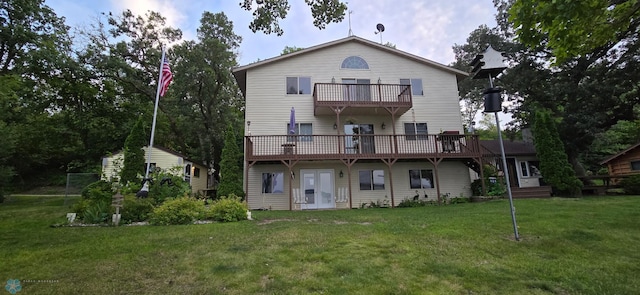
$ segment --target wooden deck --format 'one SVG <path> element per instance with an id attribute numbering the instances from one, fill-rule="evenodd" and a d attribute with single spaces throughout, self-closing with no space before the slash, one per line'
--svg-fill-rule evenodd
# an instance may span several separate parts
<path id="1" fill-rule="evenodd" d="M 245 136 L 246 150 L 246 160 L 251 162 L 290 160 L 347 160 L 352 159 L 377 160 L 423 159 L 427 158 L 436 159 L 444 159 L 448 158 L 455 159 L 480 159 L 485 151 L 479 144 L 477 135 L 448 135 L 433 134 L 429 135 L 289 135 Z"/>

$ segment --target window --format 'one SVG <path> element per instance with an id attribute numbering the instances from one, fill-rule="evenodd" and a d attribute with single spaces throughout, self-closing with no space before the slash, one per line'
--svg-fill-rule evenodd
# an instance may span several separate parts
<path id="1" fill-rule="evenodd" d="M 400 79 L 400 84 L 403 85 L 410 85 L 412 89 L 412 94 L 415 95 L 423 95 L 422 79 L 418 78 L 412 78 L 410 79 Z"/>
<path id="2" fill-rule="evenodd" d="M 200 168 L 196 167 L 195 167 L 193 171 L 193 176 L 197 178 L 201 177 L 200 176 Z"/>
<path id="3" fill-rule="evenodd" d="M 184 178 L 185 182 L 190 183 L 191 177 L 191 164 L 187 164 L 185 167 L 184 174 Z"/>
<path id="4" fill-rule="evenodd" d="M 149 173 L 153 173 L 156 169 L 156 168 L 160 168 L 156 166 L 156 163 L 150 163 L 149 168 Z M 144 170 L 146 174 L 147 164 L 149 163 L 145 163 L 144 166 L 143 172 Z"/>
<path id="5" fill-rule="evenodd" d="M 421 189 L 434 188 L 433 174 L 433 170 L 409 170 L 410 188 L 415 189 Z"/>
<path id="6" fill-rule="evenodd" d="M 298 137 L 297 136 L 298 141 L 305 142 L 311 142 L 314 138 L 310 135 L 313 135 L 312 130 L 312 124 L 310 123 L 296 123 L 295 126 L 295 135 L 302 135 Z M 286 141 L 291 142 L 296 141 L 296 137 L 290 136 L 288 136 Z M 290 123 L 287 123 L 287 127 L 286 131 L 288 135 L 289 133 L 290 127 Z M 306 136 L 301 136 L 304 135 Z"/>
<path id="7" fill-rule="evenodd" d="M 262 173 L 262 193 L 274 194 L 277 193 L 283 193 L 284 189 L 284 172 L 276 172 L 274 173 Z"/>
<path id="8" fill-rule="evenodd" d="M 359 173 L 360 190 L 384 190 L 384 170 L 360 170 Z"/>
<path id="9" fill-rule="evenodd" d="M 632 161 L 631 164 L 631 169 L 636 171 L 640 170 L 640 161 Z"/>
<path id="10" fill-rule="evenodd" d="M 351 56 L 344 59 L 341 66 L 342 69 L 369 69 L 369 67 L 367 63 L 363 58 L 356 56 Z"/>
<path id="11" fill-rule="evenodd" d="M 427 123 L 404 123 L 405 132 L 406 136 L 406 140 L 427 140 L 428 138 L 428 134 Z"/>
<path id="12" fill-rule="evenodd" d="M 286 77 L 286 94 L 311 94 L 311 81 L 310 77 Z"/>
<path id="13" fill-rule="evenodd" d="M 539 161 L 522 161 L 521 163 L 520 161 L 520 166 L 522 173 L 522 177 L 540 177 L 541 175 L 540 171 L 539 170 Z"/>

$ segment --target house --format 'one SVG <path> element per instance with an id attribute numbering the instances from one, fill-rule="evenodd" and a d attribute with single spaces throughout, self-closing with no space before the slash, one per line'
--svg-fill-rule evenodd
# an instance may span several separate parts
<path id="1" fill-rule="evenodd" d="M 355 36 L 351 36 L 295 52 L 235 68 L 233 73 L 246 100 L 245 121 L 244 187 L 249 209 L 268 208 L 276 210 L 296 210 L 334 208 L 355 208 L 373 202 L 395 206 L 404 199 L 419 194 L 421 199 L 438 200 L 442 195 L 470 197 L 469 163 L 481 163 L 483 157 L 476 135 L 464 135 L 460 112 L 457 83 L 469 75 L 465 72 L 386 46 Z"/>
<path id="2" fill-rule="evenodd" d="M 514 141 L 504 140 L 503 143 L 509 178 L 509 182 L 512 192 L 513 198 L 524 197 L 550 197 L 552 187 L 545 185 L 543 177 L 539 169 L 540 165 L 534 144 L 528 141 Z M 480 140 L 480 144 L 488 153 L 488 159 L 484 162 L 495 164 L 496 167 L 503 167 L 502 163 L 501 150 L 499 140 Z"/>
<path id="3" fill-rule="evenodd" d="M 599 164 L 603 165 L 607 165 L 608 173 L 610 177 L 618 176 L 627 177 L 625 176 L 640 174 L 640 141 L 638 143 L 610 157 L 606 159 Z"/>
<path id="4" fill-rule="evenodd" d="M 209 177 L 208 170 L 204 164 L 192 161 L 186 158 L 186 156 L 162 147 L 154 146 L 151 155 L 151 167 L 156 167 L 168 170 L 175 168 L 178 172 L 178 176 L 183 177 L 191 186 L 193 192 L 203 192 L 208 189 Z M 123 150 L 102 158 L 102 179 L 105 180 L 117 178 L 121 167 L 124 156 Z M 146 168 L 148 147 L 143 147 L 145 154 L 145 170 Z"/>

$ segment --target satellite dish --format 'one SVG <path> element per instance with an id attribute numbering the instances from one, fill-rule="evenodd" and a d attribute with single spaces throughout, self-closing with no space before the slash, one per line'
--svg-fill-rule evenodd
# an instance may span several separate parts
<path id="1" fill-rule="evenodd" d="M 379 23 L 376 26 L 376 30 L 377 28 L 378 32 L 382 33 L 380 32 L 384 32 L 385 28 L 383 24 Z"/>

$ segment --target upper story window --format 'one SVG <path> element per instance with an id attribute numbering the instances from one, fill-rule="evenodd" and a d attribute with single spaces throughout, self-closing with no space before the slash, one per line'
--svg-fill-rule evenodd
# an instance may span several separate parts
<path id="1" fill-rule="evenodd" d="M 631 164 L 631 170 L 637 171 L 640 170 L 640 161 L 632 161 Z"/>
<path id="2" fill-rule="evenodd" d="M 418 78 L 413 78 L 409 79 L 400 79 L 400 84 L 403 85 L 411 85 L 413 95 L 423 95 L 423 90 L 422 79 Z"/>
<path id="3" fill-rule="evenodd" d="M 343 69 L 369 69 L 369 67 L 367 63 L 363 58 L 356 56 L 349 56 L 343 60 L 341 67 Z"/>
<path id="4" fill-rule="evenodd" d="M 311 81 L 310 77 L 286 77 L 286 94 L 311 94 Z"/>

